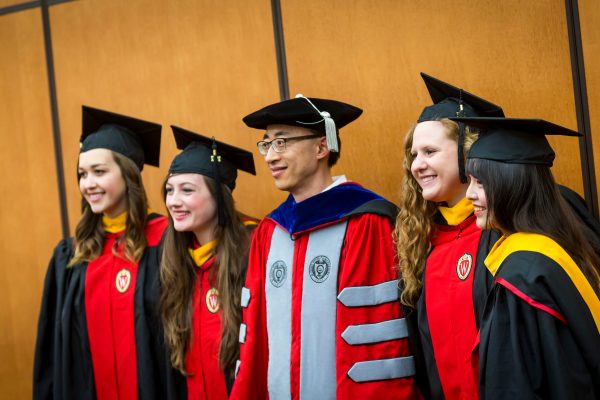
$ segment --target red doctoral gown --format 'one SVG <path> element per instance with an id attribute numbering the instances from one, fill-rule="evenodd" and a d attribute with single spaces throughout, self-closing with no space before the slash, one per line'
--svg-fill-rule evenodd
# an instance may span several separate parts
<path id="1" fill-rule="evenodd" d="M 240 332 L 241 359 L 231 399 L 326 399 L 419 398 L 414 379 L 414 361 L 408 346 L 406 324 L 399 303 L 392 234 L 395 206 L 373 193 L 353 183 L 345 183 L 297 204 L 292 196 L 259 224 L 252 241 L 246 286 L 242 292 L 243 322 Z"/>

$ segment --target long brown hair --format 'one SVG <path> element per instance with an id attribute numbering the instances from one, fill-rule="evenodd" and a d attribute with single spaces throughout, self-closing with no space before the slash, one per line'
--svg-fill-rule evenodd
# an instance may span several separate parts
<path id="1" fill-rule="evenodd" d="M 596 292 L 600 297 L 600 260 L 584 234 L 585 229 L 561 195 L 549 167 L 542 165 L 511 164 L 481 159 L 472 159 L 467 162 L 468 172 L 482 183 L 486 195 L 488 214 L 488 224 L 506 234 L 519 232 L 538 233 L 549 237 L 558 243 L 573 259 L 593 286 Z"/>
<path id="2" fill-rule="evenodd" d="M 400 211 L 397 217 L 394 235 L 398 256 L 398 269 L 401 275 L 402 287 L 401 302 L 410 307 L 415 308 L 422 288 L 422 278 L 427 256 L 430 246 L 430 240 L 433 218 L 437 210 L 437 203 L 425 200 L 422 195 L 422 190 L 411 171 L 411 166 L 414 160 L 412 153 L 413 136 L 416 124 L 410 128 L 405 138 L 404 149 L 404 173 L 400 205 Z M 439 120 L 447 130 L 448 137 L 458 143 L 458 136 L 459 132 L 457 123 L 445 118 Z M 466 127 L 463 150 L 466 155 L 472 144 L 477 138 L 477 134 Z"/>
<path id="3" fill-rule="evenodd" d="M 114 254 L 133 262 L 138 262 L 147 246 L 147 240 L 145 234 L 145 228 L 148 216 L 148 203 L 140 171 L 133 161 L 118 153 L 111 151 L 112 157 L 120 170 L 126 186 L 126 207 L 128 212 L 125 232 L 121 240 L 123 244 L 123 251 L 121 255 L 117 250 L 117 245 L 112 250 Z M 105 233 L 102 227 L 102 214 L 94 214 L 88 202 L 82 197 L 81 204 L 82 216 L 76 228 L 74 243 L 74 255 L 67 267 L 71 267 L 81 262 L 95 259 L 102 253 Z"/>
<path id="4" fill-rule="evenodd" d="M 216 263 L 211 269 L 209 279 L 215 281 L 222 310 L 221 318 L 222 324 L 221 338 L 219 350 L 219 366 L 227 374 L 233 375 L 236 361 L 239 357 L 239 329 L 242 319 L 240 303 L 240 294 L 244 283 L 249 245 L 249 231 L 243 224 L 239 214 L 235 209 L 234 199 L 229 188 L 222 184 L 223 202 L 225 213 L 225 226 L 217 226 L 215 230 L 216 248 Z M 170 357 L 172 366 L 188 376 L 185 366 L 185 357 L 192 339 L 193 294 L 197 278 L 197 268 L 187 249 L 192 247 L 194 234 L 190 232 L 179 232 L 174 229 L 173 220 L 169 215 L 169 224 L 165 231 L 160 269 L 161 293 L 160 304 L 165 333 L 166 342 L 170 349 Z M 216 198 L 217 185 L 214 179 L 203 175 L 212 196 Z M 166 177 L 163 187 L 163 196 L 166 200 Z"/>

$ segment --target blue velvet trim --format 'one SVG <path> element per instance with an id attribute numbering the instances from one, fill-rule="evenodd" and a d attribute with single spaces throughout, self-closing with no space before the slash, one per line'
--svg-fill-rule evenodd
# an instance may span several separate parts
<path id="1" fill-rule="evenodd" d="M 385 200 L 380 196 L 354 183 L 344 183 L 307 199 L 299 203 L 296 202 L 291 194 L 278 208 L 271 212 L 268 217 L 272 219 L 291 234 L 293 234 L 307 230 L 342 219 L 352 211 L 369 201 L 376 200 Z"/>

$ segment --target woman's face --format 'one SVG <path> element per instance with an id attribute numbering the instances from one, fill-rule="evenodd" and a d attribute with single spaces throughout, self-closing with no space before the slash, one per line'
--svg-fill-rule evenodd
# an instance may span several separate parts
<path id="1" fill-rule="evenodd" d="M 212 236 L 217 223 L 217 204 L 209 189 L 203 176 L 195 173 L 184 173 L 175 175 L 169 177 L 166 184 L 166 206 L 173 220 L 175 230 L 182 232 L 187 231 L 195 233 L 200 243 L 205 245 L 207 241 L 212 240 Z"/>
<path id="2" fill-rule="evenodd" d="M 80 192 L 90 206 L 94 214 L 103 214 L 109 217 L 115 217 L 123 212 L 127 210 L 126 188 L 126 184 L 120 168 L 115 161 L 111 151 L 106 149 L 93 149 L 80 154 L 78 167 L 79 183 Z"/>
<path id="3" fill-rule="evenodd" d="M 489 227 L 488 220 L 491 224 L 491 218 L 488 213 L 486 194 L 484 188 L 482 184 L 478 179 L 471 175 L 470 175 L 470 183 L 467 190 L 467 198 L 473 203 L 474 207 L 474 214 L 476 217 L 476 222 L 477 226 L 481 229 L 485 229 Z"/>
<path id="4" fill-rule="evenodd" d="M 411 152 L 413 159 L 411 166 L 411 173 L 422 189 L 422 195 L 425 200 L 440 203 L 445 202 L 450 208 L 464 198 L 468 184 L 461 183 L 459 178 L 457 142 L 449 137 L 447 128 L 439 121 L 425 121 L 417 124 L 414 131 Z"/>

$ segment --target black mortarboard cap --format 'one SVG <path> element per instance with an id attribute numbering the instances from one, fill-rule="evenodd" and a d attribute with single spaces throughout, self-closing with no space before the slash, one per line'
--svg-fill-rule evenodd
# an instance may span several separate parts
<path id="1" fill-rule="evenodd" d="M 218 173 L 220 181 L 225 184 L 232 190 L 235 188 L 235 184 L 238 169 L 256 175 L 254 161 L 252 153 L 243 149 L 218 141 L 213 138 L 200 135 L 176 126 L 171 126 L 178 149 L 184 150 L 174 158 L 169 169 L 169 174 L 188 173 L 196 173 L 216 179 L 214 161 L 219 163 Z M 216 153 L 217 154 L 213 154 L 213 147 Z"/>
<path id="2" fill-rule="evenodd" d="M 83 105 L 82 110 L 82 128 L 80 153 L 99 148 L 109 149 L 129 158 L 142 170 L 144 164 L 159 166 L 161 134 L 161 125 L 154 123 L 111 112 L 90 107 Z"/>
<path id="3" fill-rule="evenodd" d="M 297 126 L 305 128 L 313 129 L 326 135 L 329 149 L 335 152 L 339 151 L 336 136 L 336 131 L 357 119 L 363 113 L 360 108 L 340 101 L 305 97 L 300 94 L 294 98 L 270 105 L 250 114 L 243 118 L 244 123 L 251 128 L 264 129 L 269 125 L 278 124 Z"/>
<path id="4" fill-rule="evenodd" d="M 197 173 L 215 179 L 217 186 L 216 198 L 218 213 L 218 225 L 223 226 L 228 217 L 223 206 L 223 195 L 220 183 L 226 184 L 232 191 L 234 189 L 238 168 L 255 176 L 255 167 L 252 153 L 237 147 L 220 142 L 211 138 L 171 125 L 178 149 L 184 150 L 174 158 L 169 169 L 169 175 L 183 173 Z"/>
<path id="5" fill-rule="evenodd" d="M 464 123 L 480 130 L 479 138 L 472 146 L 468 155 L 469 159 L 479 158 L 514 164 L 534 164 L 552 166 L 555 155 L 545 135 L 582 136 L 577 132 L 541 119 L 498 118 L 476 117 L 473 118 L 451 118 L 456 121 Z"/>
<path id="6" fill-rule="evenodd" d="M 485 116 L 490 117 L 505 117 L 502 108 L 490 102 L 459 88 L 426 74 L 421 71 L 421 75 L 426 85 L 434 104 L 424 108 L 417 122 L 421 122 L 437 120 L 444 118 Z M 464 145 L 464 125 L 459 124 L 458 144 L 458 152 L 459 178 L 462 183 L 468 182 L 465 171 L 463 149 Z"/>
<path id="7" fill-rule="evenodd" d="M 422 72 L 420 73 L 426 85 L 432 100 L 434 104 L 424 108 L 418 120 L 420 122 L 435 120 L 443 118 L 462 117 L 505 117 L 501 107 L 481 98 L 462 89 L 454 86 Z"/>

